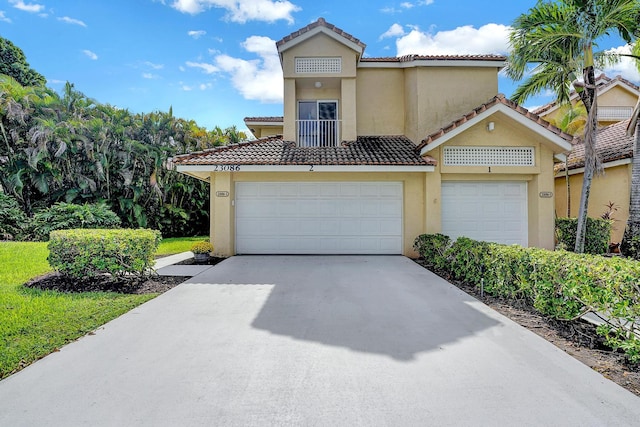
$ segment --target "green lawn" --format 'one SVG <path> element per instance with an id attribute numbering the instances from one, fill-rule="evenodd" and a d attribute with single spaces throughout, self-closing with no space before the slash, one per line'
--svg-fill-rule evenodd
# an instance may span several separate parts
<path id="1" fill-rule="evenodd" d="M 162 240 L 157 251 L 156 250 L 156 255 L 160 256 L 164 256 L 171 255 L 187 251 L 189 251 L 192 245 L 196 242 L 205 240 L 209 242 L 209 238 L 206 236 L 201 236 L 199 237 L 191 237 L 171 238 L 167 238 Z"/>
<path id="2" fill-rule="evenodd" d="M 51 291 L 43 291 L 25 288 L 22 284 L 35 277 L 51 270 L 46 259 L 48 255 L 47 243 L 19 242 L 0 242 L 0 380 L 27 365 L 91 331 L 148 300 L 153 298 L 157 295 L 126 295 L 114 293 L 97 292 L 76 294 L 67 294 Z M 163 240 L 157 254 L 166 255 L 189 250 L 192 243 L 205 238 L 178 238 Z"/>

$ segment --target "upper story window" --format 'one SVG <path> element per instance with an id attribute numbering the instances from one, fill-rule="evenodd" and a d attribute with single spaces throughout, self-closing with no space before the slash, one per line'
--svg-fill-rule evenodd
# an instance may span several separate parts
<path id="1" fill-rule="evenodd" d="M 304 58 L 295 58 L 295 73 L 340 73 L 342 70 L 341 66 L 342 64 L 341 57 L 308 57 Z"/>
<path id="2" fill-rule="evenodd" d="M 443 151 L 443 164 L 447 166 L 535 166 L 534 147 L 481 147 L 473 146 L 455 147 L 451 147 L 445 147 Z"/>

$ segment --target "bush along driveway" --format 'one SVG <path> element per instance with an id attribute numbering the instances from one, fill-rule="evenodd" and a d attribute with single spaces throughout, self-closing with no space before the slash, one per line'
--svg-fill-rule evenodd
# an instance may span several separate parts
<path id="1" fill-rule="evenodd" d="M 634 425 L 640 417 L 640 399 L 407 258 L 399 256 L 241 256 L 228 259 L 111 322 L 99 330 L 0 382 L 0 425 L 42 425 L 54 420 L 60 425 L 328 425 L 345 426 L 412 425 Z"/>
<path id="2" fill-rule="evenodd" d="M 640 366 L 640 262 L 618 257 L 611 258 L 595 255 L 577 254 L 561 250 L 554 251 L 516 246 L 509 246 L 476 241 L 462 237 L 451 243 L 447 235 L 420 235 L 415 242 L 415 248 L 428 265 L 470 285 L 480 288 L 493 295 L 523 301 L 550 318 L 562 320 L 572 320 L 580 318 L 590 313 L 598 316 L 603 320 L 597 330 L 611 348 L 623 350 L 630 364 Z"/>

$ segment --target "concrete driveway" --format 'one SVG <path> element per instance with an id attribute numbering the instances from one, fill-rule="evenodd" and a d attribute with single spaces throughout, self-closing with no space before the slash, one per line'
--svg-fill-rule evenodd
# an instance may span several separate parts
<path id="1" fill-rule="evenodd" d="M 602 426 L 637 425 L 640 419 L 640 399 L 404 257 L 394 256 L 245 256 L 231 258 L 115 320 L 92 334 L 0 382 L 0 426 L 169 426 L 212 425 L 233 426 L 304 425 L 332 426 L 523 425 Z"/>

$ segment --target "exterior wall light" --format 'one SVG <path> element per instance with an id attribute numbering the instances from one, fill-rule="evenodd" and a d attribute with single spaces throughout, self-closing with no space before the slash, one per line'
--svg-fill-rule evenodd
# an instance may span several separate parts
<path id="1" fill-rule="evenodd" d="M 322 86 L 322 82 L 318 81 L 316 81 L 314 85 L 316 87 L 314 88 L 320 89 Z"/>
<path id="2" fill-rule="evenodd" d="M 495 128 L 495 123 L 493 122 L 489 122 L 487 126 L 487 130 L 490 132 L 492 132 Z"/>

